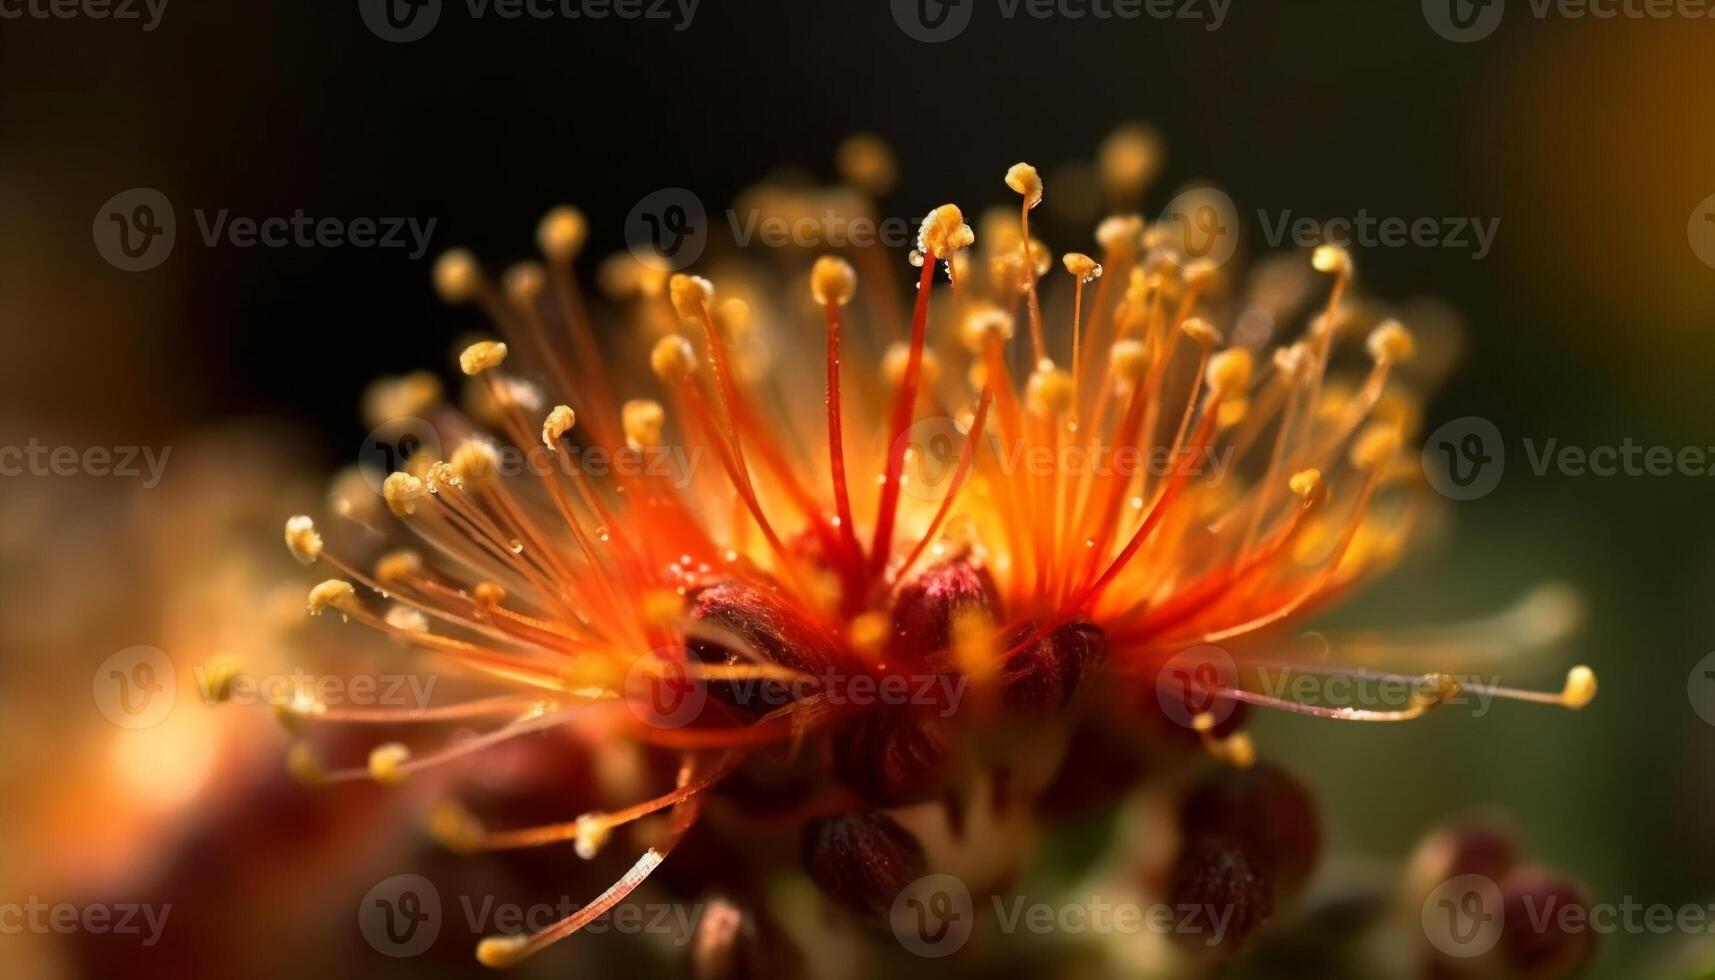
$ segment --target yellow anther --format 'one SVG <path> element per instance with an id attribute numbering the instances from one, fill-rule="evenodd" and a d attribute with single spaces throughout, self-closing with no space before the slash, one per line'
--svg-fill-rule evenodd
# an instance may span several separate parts
<path id="1" fill-rule="evenodd" d="M 1366 346 L 1370 354 L 1378 363 L 1393 364 L 1405 362 L 1415 354 L 1415 341 L 1410 331 L 1397 321 L 1390 319 L 1378 325 L 1367 338 Z"/>
<path id="2" fill-rule="evenodd" d="M 1143 342 L 1135 339 L 1122 339 L 1114 343 L 1110 349 L 1110 363 L 1114 377 L 1131 385 L 1141 383 L 1149 367 L 1148 349 Z"/>
<path id="3" fill-rule="evenodd" d="M 622 427 L 629 447 L 638 451 L 661 444 L 666 417 L 665 410 L 659 403 L 652 400 L 631 400 L 623 404 L 621 415 Z"/>
<path id="4" fill-rule="evenodd" d="M 837 151 L 837 168 L 842 180 L 849 185 L 871 196 L 880 196 L 891 190 L 897 181 L 897 165 L 890 147 L 880 137 L 869 134 L 855 134 L 841 143 Z"/>
<path id="5" fill-rule="evenodd" d="M 1221 336 L 1218 330 L 1207 321 L 1199 317 L 1188 317 L 1181 326 L 1181 331 L 1185 336 L 1206 347 L 1213 347 L 1221 342 Z"/>
<path id="6" fill-rule="evenodd" d="M 473 438 L 461 443 L 454 451 L 447 464 L 456 479 L 473 485 L 487 482 L 498 475 L 500 466 L 499 456 L 496 447 L 485 439 Z"/>
<path id="7" fill-rule="evenodd" d="M 1116 257 L 1125 257 L 1135 251 L 1139 243 L 1143 229 L 1142 219 L 1136 215 L 1119 215 L 1106 218 L 1097 227 L 1094 238 L 1102 248 Z"/>
<path id="8" fill-rule="evenodd" d="M 961 210 L 955 204 L 946 204 L 933 209 L 922 223 L 918 238 L 918 251 L 942 259 L 946 259 L 975 241 L 974 231 L 964 222 Z"/>
<path id="9" fill-rule="evenodd" d="M 999 307 L 984 305 L 973 309 L 964 317 L 959 333 L 962 344 L 972 353 L 981 354 L 993 342 L 1007 342 L 1014 335 L 1015 323 L 1013 316 Z"/>
<path id="10" fill-rule="evenodd" d="M 1579 665 L 1572 668 L 1568 673 L 1560 700 L 1568 707 L 1575 710 L 1583 708 L 1595 698 L 1598 690 L 1597 678 L 1593 670 L 1587 666 Z"/>
<path id="11" fill-rule="evenodd" d="M 574 427 L 576 422 L 575 412 L 567 405 L 557 405 L 548 415 L 543 423 L 542 436 L 544 444 L 550 448 L 554 448 L 562 437 Z"/>
<path id="12" fill-rule="evenodd" d="M 411 756 L 409 748 L 401 743 L 388 743 L 376 747 L 371 752 L 368 759 L 368 770 L 372 779 L 379 784 L 388 786 L 399 785 L 407 776 L 406 768 Z"/>
<path id="13" fill-rule="evenodd" d="M 388 476 L 383 484 L 383 495 L 391 511 L 397 516 L 404 517 L 414 514 L 417 502 L 428 493 L 424 480 L 405 472 L 396 472 Z"/>
<path id="14" fill-rule="evenodd" d="M 1099 178 L 1105 191 L 1113 198 L 1128 200 L 1136 198 L 1158 171 L 1162 156 L 1160 138 L 1153 129 L 1134 123 L 1121 126 L 1105 139 L 1098 151 L 1097 163 Z"/>
<path id="15" fill-rule="evenodd" d="M 1087 283 L 1101 276 L 1103 271 L 1102 266 L 1089 256 L 1083 253 L 1072 252 L 1066 254 L 1063 258 L 1063 263 L 1068 272 L 1081 283 Z"/>
<path id="16" fill-rule="evenodd" d="M 1327 274 L 1350 274 L 1354 265 L 1350 254 L 1346 249 L 1340 246 L 1325 244 L 1317 247 L 1312 253 L 1312 265 L 1317 271 Z"/>
<path id="17" fill-rule="evenodd" d="M 1248 387 L 1252 373 L 1252 357 L 1249 351 L 1243 348 L 1230 348 L 1210 356 L 1206 371 L 1206 381 L 1215 396 L 1222 400 L 1241 395 Z"/>
<path id="18" fill-rule="evenodd" d="M 506 359 L 508 352 L 506 344 L 494 341 L 482 341 L 473 344 L 464 349 L 459 356 L 459 363 L 462 373 L 473 376 L 499 366 Z"/>
<path id="19" fill-rule="evenodd" d="M 1289 487 L 1294 494 L 1301 497 L 1309 497 L 1319 491 L 1323 485 L 1323 476 L 1320 470 L 1313 468 L 1308 468 L 1294 473 L 1289 479 Z"/>
<path id="20" fill-rule="evenodd" d="M 432 271 L 433 284 L 438 295 L 448 303 L 464 303 L 474 298 L 479 291 L 482 278 L 481 269 L 474 255 L 468 250 L 459 248 L 447 251 L 438 257 Z"/>
<path id="21" fill-rule="evenodd" d="M 354 587 L 350 582 L 337 579 L 328 579 L 313 587 L 308 596 L 308 610 L 311 615 L 319 615 L 328 608 L 334 608 L 344 612 L 359 611 L 359 606 Z"/>
<path id="22" fill-rule="evenodd" d="M 674 385 L 687 378 L 697 370 L 698 362 L 694 351 L 689 341 L 681 335 L 671 334 L 661 338 L 651 351 L 650 360 L 651 367 L 658 378 L 668 385 Z"/>
<path id="23" fill-rule="evenodd" d="M 512 966 L 521 959 L 528 945 L 528 937 L 521 935 L 485 937 L 477 945 L 476 956 L 481 965 L 494 969 L 502 969 Z"/>
<path id="24" fill-rule="evenodd" d="M 1005 183 L 1010 189 L 1024 197 L 1026 207 L 1033 208 L 1040 204 L 1043 197 L 1043 183 L 1039 174 L 1035 167 L 1027 163 L 1020 162 L 1009 168 L 1005 177 Z"/>
<path id="25" fill-rule="evenodd" d="M 540 296 L 545 282 L 545 276 L 541 267 L 533 262 L 521 262 L 509 267 L 503 278 L 503 287 L 509 299 L 518 305 L 527 308 Z"/>
<path id="26" fill-rule="evenodd" d="M 537 244 L 544 255 L 555 261 L 563 262 L 574 258 L 582 248 L 587 236 L 587 221 L 582 212 L 571 206 L 560 206 L 552 209 L 541 220 L 537 229 Z"/>
<path id="27" fill-rule="evenodd" d="M 1075 391 L 1075 384 L 1069 373 L 1049 365 L 1039 367 L 1029 376 L 1026 389 L 1026 405 L 1033 414 L 1046 417 L 1058 416 L 1070 408 Z"/>
<path id="28" fill-rule="evenodd" d="M 323 548 L 323 540 L 316 528 L 313 519 L 304 515 L 290 517 L 285 525 L 284 538 L 289 551 L 296 560 L 305 565 L 314 563 L 321 555 Z"/>
<path id="29" fill-rule="evenodd" d="M 825 306 L 834 305 L 843 306 L 850 302 L 856 290 L 856 272 L 848 261 L 835 256 L 822 256 L 817 259 L 811 270 L 810 281 L 812 296 L 819 305 Z"/>
<path id="30" fill-rule="evenodd" d="M 712 302 L 714 297 L 714 286 L 707 278 L 683 274 L 675 274 L 669 280 L 668 285 L 670 298 L 675 310 L 682 319 L 689 320 L 699 320 L 702 314 Z"/>

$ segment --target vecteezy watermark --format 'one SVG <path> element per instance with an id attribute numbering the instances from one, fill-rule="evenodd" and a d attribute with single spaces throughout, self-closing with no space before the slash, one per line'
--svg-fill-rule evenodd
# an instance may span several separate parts
<path id="1" fill-rule="evenodd" d="M 1052 901 L 1032 900 L 1026 895 L 992 895 L 985 911 L 992 916 L 994 927 L 1003 934 L 1061 935 L 1130 935 L 1149 934 L 1200 937 L 1210 948 L 1221 945 L 1237 908 L 1201 903 L 1168 904 L 1110 900 L 1099 894 Z M 896 938 L 909 952 L 931 959 L 953 955 L 969 941 L 980 913 L 965 882 L 953 875 L 933 873 L 914 880 L 901 891 L 890 907 L 889 922 Z"/>
<path id="2" fill-rule="evenodd" d="M 1563 442 L 1557 437 L 1523 437 L 1521 446 L 1531 474 L 1540 478 L 1552 472 L 1565 477 L 1630 478 L 1715 477 L 1715 446 L 1675 446 L 1639 443 L 1627 436 L 1617 443 L 1582 445 Z M 1469 500 L 1488 495 L 1498 484 L 1505 469 L 1506 452 L 1500 432 L 1492 421 L 1475 415 L 1445 422 L 1426 438 L 1421 455 L 1422 468 L 1433 489 L 1453 500 Z"/>
<path id="3" fill-rule="evenodd" d="M 388 957 L 405 958 L 417 956 L 429 949 L 439 935 L 442 924 L 442 905 L 440 895 L 433 883 L 423 876 L 412 874 L 400 874 L 387 878 L 368 891 L 360 902 L 357 915 L 360 932 L 370 947 Z"/>
<path id="4" fill-rule="evenodd" d="M 675 270 L 686 268 L 700 258 L 707 244 L 709 232 L 707 213 L 699 197 L 687 188 L 671 187 L 655 191 L 638 201 L 628 214 L 624 227 L 624 236 L 630 251 L 640 263 Z"/>
<path id="5" fill-rule="evenodd" d="M 1257 212 L 1266 243 L 1273 249 L 1288 243 L 1304 248 L 1327 244 L 1368 249 L 1409 247 L 1466 250 L 1473 261 L 1481 261 L 1490 253 L 1500 222 L 1498 216 L 1485 219 L 1469 216 L 1421 217 L 1376 216 L 1361 208 L 1351 217 L 1337 217 L 1320 220 L 1301 216 L 1294 219 L 1292 209 L 1283 210 L 1272 216 L 1265 209 Z"/>
<path id="6" fill-rule="evenodd" d="M 193 671 L 200 696 L 207 705 L 228 702 L 239 705 L 257 705 L 336 707 L 398 707 L 421 713 L 429 707 L 439 677 L 412 673 L 336 675 L 311 673 L 296 667 L 291 672 L 258 675 L 240 671 L 229 662 L 195 667 Z"/>
<path id="7" fill-rule="evenodd" d="M 1498 427 L 1488 419 L 1477 416 L 1467 416 L 1448 421 L 1433 431 L 1425 441 L 1421 456 L 1421 465 L 1430 485 L 1442 495 L 1454 500 L 1470 500 L 1486 496 L 1498 485 L 1505 468 L 1505 448 Z"/>
<path id="8" fill-rule="evenodd" d="M 1715 194 L 1704 199 L 1694 208 L 1688 221 L 1687 234 L 1690 247 L 1699 260 L 1711 268 L 1715 268 Z"/>
<path id="9" fill-rule="evenodd" d="M 301 207 L 288 216 L 232 216 L 230 209 L 208 210 L 197 208 L 192 211 L 201 244 L 209 249 L 224 245 L 236 248 L 352 248 L 408 249 L 407 256 L 415 262 L 426 253 L 438 219 L 397 216 L 359 217 L 311 217 Z M 177 237 L 175 213 L 170 201 L 157 189 L 142 187 L 121 192 L 108 200 L 97 210 L 91 234 L 98 252 L 116 268 L 126 271 L 147 271 L 160 265 L 171 254 Z"/>
<path id="10" fill-rule="evenodd" d="M 414 874 L 399 874 L 380 882 L 361 899 L 357 914 L 360 933 L 373 950 L 391 958 L 412 958 L 430 950 L 447 924 L 448 904 L 430 879 Z M 522 904 L 499 901 L 495 896 L 460 894 L 449 904 L 461 914 L 463 924 L 471 935 L 535 933 L 577 913 L 584 906 L 564 896 L 553 901 Z M 627 902 L 619 903 L 586 925 L 581 932 L 661 937 L 677 947 L 690 943 L 706 906 L 701 904 Z"/>
<path id="11" fill-rule="evenodd" d="M 691 26 L 700 0 L 464 0 L 470 20 L 481 20 L 491 17 L 502 20 L 569 21 L 641 20 L 671 22 L 674 31 L 685 31 Z M 384 40 L 397 43 L 416 41 L 428 35 L 440 20 L 443 0 L 358 0 L 360 16 L 371 31 Z"/>
<path id="12" fill-rule="evenodd" d="M 1231 448 L 1149 446 L 1097 443 L 1092 445 L 1068 444 L 1057 447 L 1001 439 L 991 431 L 983 432 L 982 457 L 987 472 L 1004 476 L 1024 475 L 1036 481 L 1056 477 L 1114 477 L 1127 482 L 1141 477 L 1159 481 L 1176 477 L 1204 480 L 1210 488 L 1221 486 L 1233 460 Z M 901 491 L 916 499 L 937 503 L 960 486 L 961 471 L 969 475 L 968 426 L 949 416 L 929 416 L 916 421 L 899 436 L 904 445 L 906 466 Z M 1133 509 L 1142 507 L 1141 498 L 1133 497 Z"/>
<path id="13" fill-rule="evenodd" d="M 0 445 L 0 478 L 88 476 L 102 478 L 142 479 L 143 489 L 152 489 L 159 485 L 172 447 L 125 446 L 97 447 L 47 446 L 32 436 L 23 446 Z"/>
<path id="14" fill-rule="evenodd" d="M 1290 703 L 1352 713 L 1409 713 L 1431 703 L 1441 708 L 1468 709 L 1474 719 L 1487 716 L 1503 685 L 1499 675 L 1452 674 L 1406 675 L 1376 672 L 1363 667 L 1335 670 L 1319 670 L 1280 665 L 1239 665 L 1224 648 L 1205 643 L 1182 650 L 1165 661 L 1155 687 L 1159 704 L 1168 719 L 1192 730 L 1220 725 L 1233 714 L 1240 700 L 1229 692 L 1250 692 L 1278 703 Z"/>
<path id="15" fill-rule="evenodd" d="M 1263 242 L 1268 248 L 1295 247 L 1310 248 L 1328 244 L 1349 248 L 1433 248 L 1466 251 L 1474 262 L 1489 256 L 1499 230 L 1499 217 L 1378 215 L 1360 207 L 1353 215 L 1318 218 L 1296 214 L 1293 209 L 1255 209 L 1254 216 Z M 1234 255 L 1245 232 L 1244 221 L 1230 196 L 1217 188 L 1200 184 L 1178 193 L 1161 211 L 1157 225 L 1173 250 L 1189 261 L 1222 265 Z"/>
<path id="16" fill-rule="evenodd" d="M 1206 31 L 1217 31 L 1225 22 L 1232 0 L 993 0 L 996 14 L 1005 21 L 1023 18 L 1038 20 L 1058 19 L 1097 22 L 1150 20 L 1201 23 Z M 923 43 L 939 43 L 958 37 L 969 25 L 980 0 L 891 0 L 890 7 L 895 23 L 908 36 Z"/>
<path id="17" fill-rule="evenodd" d="M 92 691 L 96 707 L 111 723 L 127 729 L 138 730 L 153 727 L 165 719 L 172 710 L 177 695 L 176 672 L 171 658 L 159 648 L 138 644 L 121 650 L 106 658 L 97 668 L 92 678 Z"/>
<path id="18" fill-rule="evenodd" d="M 1527 15 L 1539 20 L 1557 17 L 1569 20 L 1635 20 L 1706 19 L 1715 17 L 1715 4 L 1710 0 L 1527 0 L 1523 8 Z M 1492 35 L 1501 23 L 1505 13 L 1505 0 L 1422 0 L 1422 11 L 1429 26 L 1441 37 L 1459 43 L 1480 41 Z"/>
<path id="19" fill-rule="evenodd" d="M 1456 958 L 1469 958 L 1483 955 L 1495 947 L 1502 935 L 1505 911 L 1503 898 L 1498 885 L 1486 876 L 1474 874 L 1456 876 L 1443 882 L 1430 892 L 1421 909 L 1420 920 L 1426 937 L 1437 950 Z"/>
<path id="20" fill-rule="evenodd" d="M 944 718 L 956 713 L 970 681 L 964 674 L 941 673 L 848 673 L 833 669 L 810 674 L 781 670 L 760 676 L 720 677 L 702 664 L 686 664 L 677 650 L 665 649 L 636 660 L 628 670 L 623 689 L 628 707 L 640 721 L 657 728 L 681 728 L 700 719 L 711 698 L 743 712 L 761 714 L 812 698 L 831 707 L 912 707 L 932 711 Z"/>
<path id="21" fill-rule="evenodd" d="M 1711 652 L 1699 660 L 1690 673 L 1687 680 L 1687 696 L 1694 711 L 1705 723 L 1715 726 L 1715 652 Z"/>
<path id="22" fill-rule="evenodd" d="M 1542 936 L 1553 934 L 1565 936 L 1626 934 L 1633 935 L 1715 934 L 1715 905 L 1644 903 L 1629 895 L 1616 902 L 1586 902 L 1572 894 L 1556 889 L 1519 888 L 1507 895 L 1495 881 L 1481 874 L 1466 874 L 1449 879 L 1432 890 L 1422 905 L 1421 922 L 1430 944 L 1449 957 L 1468 959 L 1484 955 L 1496 946 L 1504 934 Z"/>
<path id="23" fill-rule="evenodd" d="M 117 193 L 98 208 L 92 226 L 92 237 L 99 254 L 113 266 L 124 271 L 145 271 L 159 266 L 172 252 L 176 228 L 173 208 L 164 194 L 152 188 L 138 187 Z"/>
<path id="24" fill-rule="evenodd" d="M 130 21 L 141 21 L 143 32 L 151 32 L 157 28 L 170 0 L 0 0 L 0 20 L 32 19 L 39 20 L 71 20 L 76 19 Z"/>
<path id="25" fill-rule="evenodd" d="M 153 947 L 159 942 L 172 910 L 172 904 L 157 905 L 136 903 L 94 904 L 49 903 L 31 895 L 25 902 L 0 903 L 0 935 L 33 934 L 142 936 L 143 947 Z"/>

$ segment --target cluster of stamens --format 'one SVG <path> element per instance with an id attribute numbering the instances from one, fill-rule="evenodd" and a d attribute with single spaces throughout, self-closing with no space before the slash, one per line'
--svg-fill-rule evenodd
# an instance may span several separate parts
<path id="1" fill-rule="evenodd" d="M 1320 248 L 1290 287 L 1232 300 L 1222 268 L 1181 255 L 1168 228 L 1123 214 L 1100 223 L 1094 252 L 1062 255 L 1063 280 L 1029 223 L 1046 190 L 1035 168 L 1021 162 L 1005 172 L 1019 209 L 969 223 L 955 204 L 933 208 L 920 226 L 914 306 L 902 317 L 894 290 L 880 246 L 817 256 L 788 297 L 744 281 L 728 296 L 716 282 L 624 256 L 602 267 L 607 302 L 637 324 L 632 331 L 600 330 L 574 267 L 586 237 L 583 216 L 568 207 L 549 212 L 537 232 L 543 260 L 515 265 L 497 283 L 463 250 L 441 256 L 433 280 L 444 299 L 480 306 L 499 332 L 460 353 L 471 414 L 445 405 L 433 377 L 383 381 L 365 401 L 376 425 L 411 416 L 431 421 L 443 445 L 384 476 L 378 503 L 351 477 L 338 482 L 334 512 L 367 530 L 417 539 L 362 563 L 340 557 L 309 517 L 291 517 L 284 534 L 293 556 L 336 572 L 310 592 L 309 612 L 332 611 L 492 681 L 499 694 L 413 712 L 281 705 L 292 723 L 488 723 L 484 734 L 419 756 L 400 741 L 378 746 L 363 766 L 326 768 L 307 742 L 292 755 L 293 770 L 313 782 L 368 778 L 384 784 L 554 724 L 679 754 L 675 785 L 651 799 L 548 826 L 494 832 L 453 804 L 436 811 L 432 831 L 461 852 L 570 842 L 587 858 L 630 822 L 664 812 L 668 825 L 622 879 L 570 918 L 534 935 L 488 939 L 477 952 L 484 964 L 507 965 L 579 929 L 634 890 L 686 834 L 711 790 L 761 750 L 827 737 L 840 746 L 830 778 L 865 823 L 814 826 L 806 865 L 835 893 L 850 840 L 894 838 L 879 809 L 950 792 L 956 732 L 1000 715 L 1039 717 L 1072 705 L 1082 680 L 1097 670 L 1144 691 L 1191 695 L 1164 664 L 1184 649 L 1218 644 L 1243 663 L 1264 662 L 1281 628 L 1349 593 L 1401 553 L 1425 499 L 1404 449 L 1417 423 L 1414 404 L 1395 382 L 1415 351 L 1410 331 L 1351 305 L 1352 257 L 1333 245 Z M 951 676 L 969 684 L 963 702 L 929 711 L 878 711 L 793 682 L 859 675 Z M 1413 718 L 1456 693 L 1457 681 L 1428 673 L 1414 702 L 1396 710 L 1338 711 L 1249 691 L 1229 676 L 1205 692 L 1220 700 L 1368 721 Z M 1190 725 L 1214 755 L 1242 768 L 1255 751 L 1205 709 Z M 880 190 L 893 170 L 871 143 L 842 154 L 856 195 Z M 1104 154 L 1103 185 L 1135 198 L 1148 174 L 1129 154 Z M 648 695 L 667 683 L 707 695 L 696 717 L 666 719 Z M 1579 707 L 1594 694 L 1594 677 L 1579 667 L 1560 694 L 1504 693 Z M 653 384 L 615 369 L 609 346 L 640 341 L 630 363 L 648 363 Z M 546 453 L 551 465 L 506 472 L 507 447 Z M 1358 333 L 1369 365 L 1345 381 L 1343 343 Z M 1315 295 L 1304 336 L 1281 344 L 1271 339 Z M 801 693 L 759 707 L 739 695 L 772 684 Z M 675 473 L 652 466 L 669 449 L 700 464 Z M 1064 462 L 1152 458 L 1170 466 L 1072 465 Z M 586 463 L 596 448 L 613 464 L 599 476 Z"/>

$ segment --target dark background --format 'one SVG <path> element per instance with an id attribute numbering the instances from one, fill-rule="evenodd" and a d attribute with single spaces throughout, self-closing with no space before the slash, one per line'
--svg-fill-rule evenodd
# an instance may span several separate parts
<path id="1" fill-rule="evenodd" d="M 1496 421 L 1516 457 L 1494 495 L 1450 507 L 1455 533 L 1346 612 L 1350 622 L 1428 621 L 1489 611 L 1549 577 L 1579 586 L 1591 620 L 1564 658 L 1596 666 L 1604 693 L 1581 715 L 1507 704 L 1482 721 L 1449 717 L 1383 730 L 1271 718 L 1258 734 L 1265 754 L 1294 761 L 1322 791 L 1339 851 L 1396 856 L 1443 816 L 1483 802 L 1512 809 L 1541 858 L 1589 882 L 1604 899 L 1670 903 L 1711 902 L 1714 734 L 1686 701 L 1690 666 L 1711 649 L 1710 477 L 1534 477 L 1517 440 L 1715 446 L 1709 386 L 1715 275 L 1687 246 L 1687 218 L 1715 188 L 1714 21 L 1538 20 L 1519 2 L 1492 38 L 1463 46 L 1439 38 L 1409 0 L 1234 0 L 1221 31 L 1175 21 L 1003 20 L 984 2 L 961 38 L 934 46 L 898 30 L 884 1 L 702 0 L 687 31 L 659 22 L 472 19 L 450 1 L 433 33 L 412 44 L 385 43 L 366 29 L 352 0 L 260 4 L 172 1 L 153 33 L 132 22 L 0 20 L 0 418 L 9 432 L 66 432 L 90 442 L 152 441 L 245 415 L 283 418 L 306 426 L 321 454 L 301 464 L 331 470 L 362 437 L 356 397 L 375 374 L 446 363 L 451 342 L 474 315 L 440 306 L 427 287 L 433 253 L 463 243 L 497 263 L 526 255 L 537 216 L 553 203 L 576 202 L 592 219 L 591 259 L 624 246 L 620 226 L 634 202 L 657 187 L 688 186 L 713 206 L 781 165 L 831 178 L 833 146 L 851 131 L 874 130 L 894 143 L 905 173 L 892 210 L 910 216 L 944 200 L 999 201 L 1006 164 L 1081 159 L 1119 121 L 1147 119 L 1165 134 L 1169 156 L 1151 208 L 1187 179 L 1218 180 L 1242 208 L 1324 215 L 1499 217 L 1497 248 L 1481 262 L 1456 249 L 1374 248 L 1357 255 L 1366 288 L 1382 297 L 1441 296 L 1464 315 L 1465 359 L 1428 408 L 1428 424 L 1473 413 Z M 192 208 L 258 217 L 407 215 L 438 218 L 431 255 L 413 263 L 399 249 L 204 247 L 195 235 Z M 91 245 L 91 220 L 104 200 L 135 185 L 161 189 L 178 209 L 178 246 L 162 267 L 133 275 L 109 267 Z M 1632 976 L 1682 938 L 1613 938 L 1602 974 Z"/>

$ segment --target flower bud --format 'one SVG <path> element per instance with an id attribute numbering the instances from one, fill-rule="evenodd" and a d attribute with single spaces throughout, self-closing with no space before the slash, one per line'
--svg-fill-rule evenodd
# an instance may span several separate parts
<path id="1" fill-rule="evenodd" d="M 1009 709 L 1024 712 L 1044 712 L 1061 708 L 1071 701 L 1086 673 L 1106 662 L 1108 648 L 1105 633 L 1094 624 L 1079 621 L 1064 624 L 1041 636 L 1029 647 L 1015 653 L 1008 659 L 1003 676 L 1003 701 Z M 1002 647 L 1009 651 L 1037 631 L 1038 625 L 1031 623 L 1020 627 Z"/>
<path id="2" fill-rule="evenodd" d="M 816 819 L 806 825 L 803 837 L 802 859 L 810 877 L 833 902 L 855 913 L 886 916 L 898 894 L 927 871 L 923 847 L 911 834 L 886 814 L 872 810 Z"/>
<path id="3" fill-rule="evenodd" d="M 1530 980 L 1547 980 L 1569 976 L 1588 963 L 1595 951 L 1596 935 L 1589 925 L 1589 899 L 1577 886 L 1546 871 L 1532 868 L 1515 872 L 1502 885 L 1504 915 L 1499 950 L 1510 969 L 1507 975 Z M 1553 910 L 1545 918 L 1544 910 Z"/>
<path id="4" fill-rule="evenodd" d="M 1247 938 L 1273 915 L 1275 906 L 1274 891 L 1268 875 L 1258 869 L 1245 849 L 1232 840 L 1216 837 L 1203 837 L 1190 841 L 1173 868 L 1167 902 L 1174 908 L 1188 911 L 1172 935 L 1187 950 L 1206 951 L 1212 948 L 1230 952 L 1239 948 Z"/>
<path id="5" fill-rule="evenodd" d="M 837 656 L 819 631 L 799 617 L 792 606 L 775 593 L 741 582 L 721 582 L 698 591 L 693 598 L 691 616 L 700 624 L 686 645 L 691 656 L 704 664 L 731 666 L 754 663 L 758 654 L 768 663 L 813 676 L 823 675 Z M 781 680 L 763 680 L 754 682 L 712 681 L 707 684 L 709 693 L 749 718 L 786 706 L 794 694 Z"/>
<path id="6" fill-rule="evenodd" d="M 1264 762 L 1245 770 L 1219 769 L 1193 786 L 1180 805 L 1180 826 L 1187 837 L 1221 837 L 1243 847 L 1258 873 L 1278 877 L 1282 895 L 1298 890 L 1314 868 L 1321 850 L 1321 827 L 1315 802 L 1302 783 L 1278 767 Z"/>
<path id="7" fill-rule="evenodd" d="M 957 670 L 956 659 L 952 651 L 953 624 L 956 617 L 969 613 L 992 615 L 999 607 L 998 593 L 989 571 L 965 558 L 953 558 L 929 567 L 910 579 L 899 589 L 892 615 L 892 634 L 889 639 L 888 656 L 913 668 L 938 673 L 950 673 Z"/>
<path id="8" fill-rule="evenodd" d="M 902 711 L 869 712 L 849 722 L 833 737 L 833 769 L 837 779 L 869 801 L 884 807 L 922 801 L 938 790 L 946 770 L 949 748 L 946 733 L 935 718 L 921 718 Z"/>

